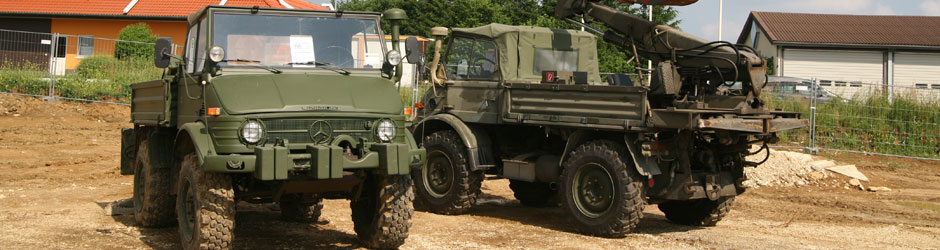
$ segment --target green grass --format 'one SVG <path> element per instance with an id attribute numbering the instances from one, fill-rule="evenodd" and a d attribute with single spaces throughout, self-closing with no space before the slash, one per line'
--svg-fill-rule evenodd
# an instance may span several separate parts
<path id="1" fill-rule="evenodd" d="M 155 80 L 160 78 L 163 70 L 153 66 L 151 58 L 127 58 L 119 60 L 111 57 L 97 57 L 85 58 L 75 72 L 62 76 L 55 76 L 55 95 L 60 97 L 125 102 L 129 102 L 131 92 L 130 85 L 134 83 Z M 0 91 L 40 95 L 48 95 L 49 90 L 50 76 L 45 68 L 32 64 L 22 64 L 4 63 L 0 68 Z"/>
<path id="2" fill-rule="evenodd" d="M 940 205 L 933 203 L 924 202 L 910 201 L 903 201 L 901 202 L 896 202 L 896 204 L 903 206 L 922 209 L 928 210 L 932 211 L 936 213 L 940 213 Z"/>

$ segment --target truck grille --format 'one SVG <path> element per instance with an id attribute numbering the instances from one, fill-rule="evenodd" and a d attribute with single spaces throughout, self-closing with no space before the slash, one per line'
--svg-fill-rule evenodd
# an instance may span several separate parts
<path id="1" fill-rule="evenodd" d="M 351 119 L 264 119 L 263 121 L 269 139 L 278 138 L 286 139 L 291 143 L 311 143 L 326 144 L 332 142 L 333 138 L 340 135 L 347 135 L 357 139 L 361 138 L 366 139 L 372 139 L 372 135 L 371 126 L 375 120 Z"/>

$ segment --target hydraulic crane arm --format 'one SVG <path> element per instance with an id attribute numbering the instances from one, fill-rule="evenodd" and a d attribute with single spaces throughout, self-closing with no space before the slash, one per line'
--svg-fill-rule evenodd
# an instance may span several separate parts
<path id="1" fill-rule="evenodd" d="M 665 89 L 665 94 L 682 94 L 682 92 L 713 93 L 720 85 L 732 82 L 741 82 L 745 95 L 759 96 L 761 89 L 766 81 L 765 62 L 752 48 L 721 41 L 712 42 L 699 38 L 666 25 L 659 25 L 644 19 L 599 3 L 594 0 L 560 0 L 556 8 L 555 17 L 571 21 L 586 27 L 591 27 L 583 23 L 576 21 L 574 17 L 589 17 L 606 25 L 612 30 L 602 34 L 605 41 L 630 49 L 635 49 L 638 55 L 646 57 L 655 62 L 657 74 L 668 76 L 658 78 Z M 645 3 L 665 5 L 683 5 L 693 3 L 698 0 L 619 0 L 626 3 Z"/>

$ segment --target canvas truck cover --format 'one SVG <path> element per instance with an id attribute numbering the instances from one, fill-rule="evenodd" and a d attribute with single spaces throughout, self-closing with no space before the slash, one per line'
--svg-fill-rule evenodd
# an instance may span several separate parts
<path id="1" fill-rule="evenodd" d="M 553 71 L 583 71 L 588 73 L 588 82 L 592 85 L 607 85 L 601 79 L 598 68 L 597 49 L 597 37 L 588 32 L 575 30 L 551 29 L 542 27 L 524 26 L 512 26 L 500 24 L 491 24 L 473 28 L 453 28 L 453 35 L 489 38 L 494 40 L 498 48 L 500 70 L 504 81 L 511 82 L 541 82 L 541 70 Z"/>

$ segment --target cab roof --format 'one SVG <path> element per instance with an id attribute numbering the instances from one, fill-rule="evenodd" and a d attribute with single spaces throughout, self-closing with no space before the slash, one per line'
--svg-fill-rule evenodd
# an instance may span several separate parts
<path id="1" fill-rule="evenodd" d="M 210 10 L 216 9 L 239 10 L 250 10 L 267 11 L 290 12 L 322 13 L 334 14 L 338 16 L 345 14 L 371 15 L 380 16 L 383 14 L 376 12 L 346 11 L 339 12 L 327 10 L 301 9 L 266 8 L 257 6 L 252 7 L 238 6 L 227 6 L 211 5 L 202 8 L 196 12 L 189 14 L 187 20 L 190 26 L 194 24 Z"/>

